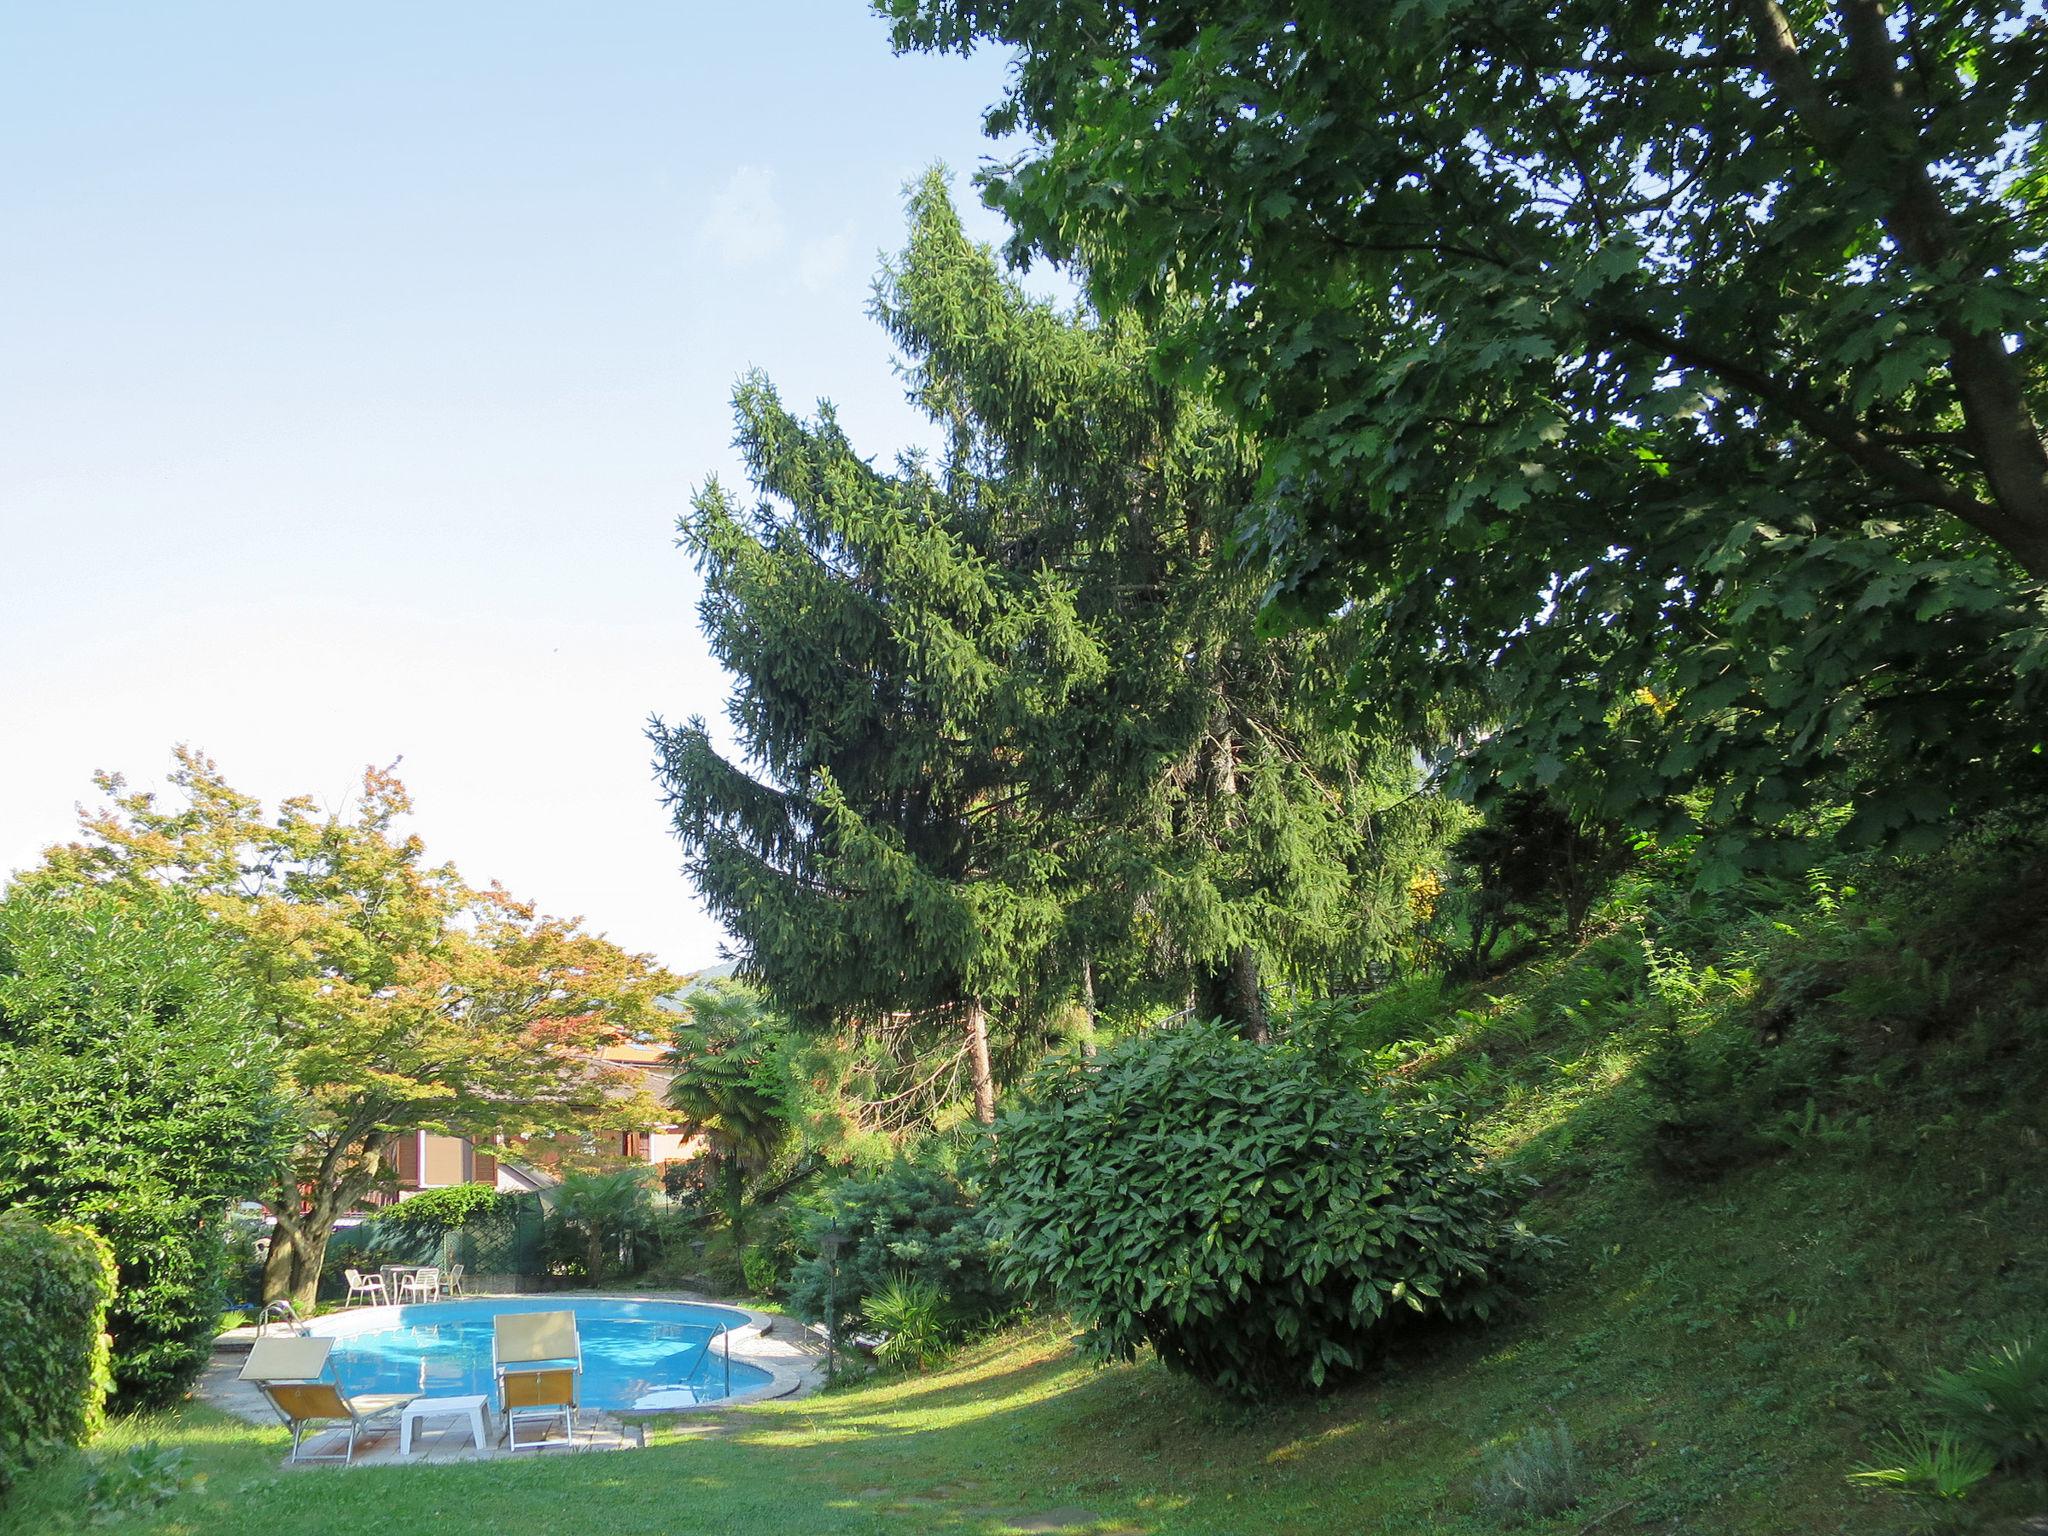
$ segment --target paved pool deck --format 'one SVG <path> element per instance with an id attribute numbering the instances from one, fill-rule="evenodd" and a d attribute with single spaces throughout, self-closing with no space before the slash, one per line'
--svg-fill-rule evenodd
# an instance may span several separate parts
<path id="1" fill-rule="evenodd" d="M 824 1382 L 824 1351 L 810 1331 L 793 1319 L 692 1292 L 607 1290 L 556 1293 L 565 1304 L 581 1300 L 675 1301 L 714 1305 L 748 1313 L 749 1323 L 731 1334 L 731 1357 L 769 1372 L 769 1382 L 714 1402 L 647 1413 L 579 1410 L 574 1436 L 555 1434 L 540 1448 L 515 1452 L 504 1446 L 504 1424 L 494 1413 L 487 1418 L 489 1444 L 478 1447 L 466 1420 L 436 1420 L 415 1430 L 412 1454 L 400 1458 L 396 1416 L 389 1429 L 358 1436 L 353 1467 L 483 1460 L 512 1455 L 550 1455 L 643 1447 L 648 1424 L 723 1413 L 747 1403 L 806 1395 Z M 218 1336 L 211 1359 L 195 1387 L 195 1397 L 213 1407 L 256 1424 L 278 1426 L 277 1417 L 261 1393 L 237 1377 L 258 1330 L 250 1325 Z M 309 1435 L 303 1448 L 311 1454 L 338 1453 L 346 1446 L 346 1426 Z M 352 1308 L 350 1312 L 396 1314 L 397 1306 Z M 299 1468 L 343 1465 L 338 1462 L 285 1463 Z M 490 1293 L 461 1297 L 462 1301 L 490 1300 Z M 517 1298 L 531 1302 L 533 1292 Z"/>

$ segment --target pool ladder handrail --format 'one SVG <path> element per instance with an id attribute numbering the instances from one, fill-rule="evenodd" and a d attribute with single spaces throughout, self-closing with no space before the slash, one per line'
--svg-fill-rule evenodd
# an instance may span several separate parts
<path id="1" fill-rule="evenodd" d="M 299 1318 L 291 1301 L 282 1297 L 265 1305 L 259 1317 L 256 1337 L 262 1339 L 273 1320 L 302 1336 L 311 1336 L 308 1323 Z"/>
<path id="2" fill-rule="evenodd" d="M 731 1398 L 731 1362 L 729 1337 L 732 1325 L 726 1324 L 720 1326 L 708 1335 L 689 1371 L 683 1374 L 683 1383 L 687 1385 L 692 1381 L 712 1342 L 722 1338 L 726 1340 L 724 1348 L 724 1398 Z"/>

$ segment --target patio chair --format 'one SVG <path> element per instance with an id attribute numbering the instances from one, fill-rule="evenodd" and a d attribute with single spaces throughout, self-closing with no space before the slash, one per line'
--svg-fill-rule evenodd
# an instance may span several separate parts
<path id="1" fill-rule="evenodd" d="M 372 1298 L 371 1304 L 389 1304 L 390 1298 L 380 1274 L 365 1275 L 353 1268 L 345 1268 L 344 1274 L 348 1287 L 348 1293 L 344 1303 L 344 1308 L 356 1304 L 358 1296 Z"/>
<path id="2" fill-rule="evenodd" d="M 452 1297 L 466 1295 L 465 1280 L 465 1265 L 458 1263 L 451 1266 L 443 1280 L 443 1287 L 445 1294 Z"/>
<path id="3" fill-rule="evenodd" d="M 395 1429 L 398 1415 L 419 1393 L 363 1395 L 352 1399 L 343 1395 L 336 1383 L 322 1379 L 334 1344 L 333 1337 L 273 1337 L 256 1340 L 238 1378 L 254 1385 L 293 1434 L 290 1461 L 351 1461 L 359 1437 Z M 340 1453 L 307 1453 L 303 1446 L 308 1432 L 320 1425 L 347 1426 L 347 1445 Z"/>
<path id="4" fill-rule="evenodd" d="M 439 1300 L 441 1292 L 440 1270 L 436 1267 L 424 1266 L 415 1269 L 401 1281 L 400 1292 L 401 1302 L 409 1295 L 414 1301 Z"/>
<path id="5" fill-rule="evenodd" d="M 493 1368 L 506 1425 L 508 1447 L 514 1450 L 544 1445 L 546 1432 L 522 1441 L 520 1425 L 547 1424 L 560 1417 L 567 1437 L 573 1441 L 582 1356 L 574 1312 L 558 1311 L 498 1314 L 494 1317 Z"/>

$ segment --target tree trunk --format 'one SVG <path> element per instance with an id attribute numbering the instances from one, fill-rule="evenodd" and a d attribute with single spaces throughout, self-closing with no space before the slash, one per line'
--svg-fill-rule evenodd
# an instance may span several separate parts
<path id="1" fill-rule="evenodd" d="M 312 1192 L 308 1198 L 295 1177 L 275 1191 L 269 1203 L 275 1217 L 271 1247 L 264 1269 L 264 1303 L 287 1298 L 301 1315 L 309 1315 L 316 1301 L 326 1249 L 338 1219 L 372 1188 L 388 1135 L 378 1131 L 359 1140 L 349 1139 L 329 1147 L 307 1180 Z"/>
<path id="2" fill-rule="evenodd" d="M 293 1249 L 284 1227 L 281 1222 L 274 1228 L 264 1262 L 261 1281 L 261 1302 L 266 1305 L 273 1300 L 290 1299 L 293 1264 Z"/>
<path id="3" fill-rule="evenodd" d="M 264 1269 L 263 1286 L 265 1304 L 281 1299 L 289 1301 L 300 1316 L 309 1316 L 315 1305 L 327 1246 L 334 1226 L 334 1217 L 315 1211 L 303 1214 L 282 1208 L 282 1199 L 297 1200 L 296 1187 L 281 1199 L 278 1215 Z"/>
<path id="4" fill-rule="evenodd" d="M 994 1118 L 995 1092 L 989 1055 L 986 1012 L 982 1000 L 977 997 L 968 1004 L 965 1015 L 965 1041 L 973 1090 L 975 1119 L 984 1124 L 992 1123 Z"/>
<path id="5" fill-rule="evenodd" d="M 744 1192 L 745 1168 L 737 1153 L 727 1152 L 723 1158 L 722 1172 L 728 1220 L 736 1254 L 744 1250 L 746 1238 Z"/>
<path id="6" fill-rule="evenodd" d="M 1250 945 L 1239 945 L 1223 962 L 1203 968 L 1196 978 L 1198 1015 L 1226 1020 L 1246 1039 L 1262 1043 L 1270 1039 L 1268 1022 L 1259 987 L 1258 956 Z"/>
<path id="7" fill-rule="evenodd" d="M 1093 1057 L 1097 1050 L 1097 1030 L 1098 1018 L 1092 958 L 1084 958 L 1082 962 L 1082 1000 L 1087 1022 L 1087 1032 L 1082 1041 L 1083 1056 Z"/>

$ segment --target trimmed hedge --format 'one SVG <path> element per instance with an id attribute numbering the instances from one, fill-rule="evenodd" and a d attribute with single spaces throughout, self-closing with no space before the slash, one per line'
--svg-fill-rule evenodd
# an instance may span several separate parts
<path id="1" fill-rule="evenodd" d="M 21 1471 L 54 1447 L 82 1444 L 102 1426 L 105 1398 L 112 1385 L 106 1318 L 115 1289 L 115 1263 L 109 1244 L 90 1229 L 71 1223 L 45 1224 L 21 1211 L 0 1213 L 0 1491 Z"/>

